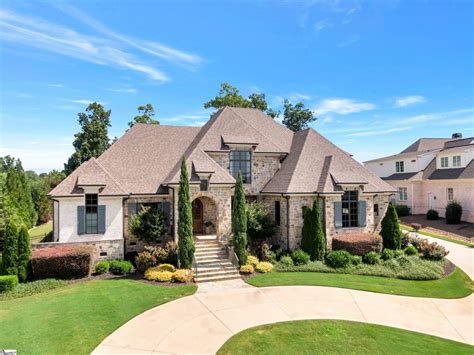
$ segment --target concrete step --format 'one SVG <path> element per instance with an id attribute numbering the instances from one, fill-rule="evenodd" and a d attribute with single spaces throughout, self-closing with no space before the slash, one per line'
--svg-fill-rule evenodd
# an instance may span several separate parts
<path id="1" fill-rule="evenodd" d="M 196 266 L 198 270 L 203 269 L 217 269 L 225 267 L 234 267 L 234 266 L 230 261 L 226 260 L 222 260 L 218 262 L 214 262 L 200 263 Z"/>
<path id="2" fill-rule="evenodd" d="M 195 255 L 198 254 L 216 253 L 226 253 L 225 249 L 221 248 L 213 248 L 211 249 L 196 249 L 195 251 Z"/>
<path id="3" fill-rule="evenodd" d="M 213 276 L 204 276 L 200 277 L 200 276 L 195 277 L 195 282 L 202 282 L 221 281 L 235 279 L 239 279 L 241 278 L 240 274 L 236 273 L 238 274 L 219 275 Z"/>
<path id="4" fill-rule="evenodd" d="M 202 277 L 219 276 L 228 275 L 239 275 L 239 272 L 235 269 L 231 269 L 229 270 L 219 270 L 202 272 L 198 271 L 197 276 L 197 277 L 201 278 Z"/>
<path id="5" fill-rule="evenodd" d="M 228 260 L 226 256 L 207 256 L 205 257 L 196 257 L 195 259 L 197 264 L 199 265 L 203 263 L 208 263 L 215 262 L 213 263 L 219 262 L 223 262 Z"/>
<path id="6" fill-rule="evenodd" d="M 231 271 L 235 272 L 238 270 L 232 265 L 226 265 L 228 266 L 210 267 L 198 267 L 197 270 L 197 274 L 199 275 L 209 273 L 214 273 L 224 271 L 222 272 L 227 272 Z"/>
<path id="7" fill-rule="evenodd" d="M 224 251 L 213 251 L 209 252 L 199 252 L 194 254 L 196 258 L 202 258 L 214 256 L 218 257 L 227 258 L 227 253 Z"/>

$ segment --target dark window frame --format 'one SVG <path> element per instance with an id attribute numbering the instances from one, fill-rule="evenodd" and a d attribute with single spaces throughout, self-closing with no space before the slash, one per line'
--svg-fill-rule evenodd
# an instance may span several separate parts
<path id="1" fill-rule="evenodd" d="M 243 150 L 232 150 L 229 156 L 230 168 L 230 172 L 233 177 L 237 179 L 239 171 L 241 172 L 244 185 L 245 184 L 251 184 L 252 178 L 252 155 L 251 151 Z"/>
<path id="2" fill-rule="evenodd" d="M 358 212 L 359 204 L 358 195 L 359 195 L 357 190 L 347 190 L 341 198 L 342 204 L 342 228 L 353 228 L 359 226 L 359 210 Z"/>
<path id="3" fill-rule="evenodd" d="M 274 205 L 275 211 L 275 224 L 278 226 L 280 226 L 281 222 L 281 206 L 280 201 L 275 201 Z"/>
<path id="4" fill-rule="evenodd" d="M 208 191 L 209 189 L 209 179 L 201 179 L 200 182 L 200 191 Z"/>
<path id="5" fill-rule="evenodd" d="M 98 194 L 85 194 L 85 234 L 98 234 L 98 223 L 99 225 L 98 216 Z"/>

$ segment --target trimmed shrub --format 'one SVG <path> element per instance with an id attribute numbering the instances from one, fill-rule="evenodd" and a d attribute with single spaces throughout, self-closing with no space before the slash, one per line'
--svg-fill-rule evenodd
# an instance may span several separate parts
<path id="1" fill-rule="evenodd" d="M 247 263 L 253 266 L 254 268 L 259 262 L 259 261 L 257 257 L 250 255 L 248 255 L 247 259 Z"/>
<path id="2" fill-rule="evenodd" d="M 341 236 L 335 236 L 332 241 L 332 250 L 345 250 L 354 255 L 362 256 L 367 253 L 371 251 L 380 252 L 382 251 L 383 241 L 381 236 L 373 234 L 363 233 L 352 233 Z"/>
<path id="3" fill-rule="evenodd" d="M 4 235 L 4 243 L 3 252 L 2 256 L 3 268 L 6 274 L 14 275 L 18 275 L 18 236 L 19 232 L 17 226 L 11 218 L 5 228 Z"/>
<path id="4" fill-rule="evenodd" d="M 93 257 L 95 248 L 91 246 L 58 246 L 40 249 L 33 251 L 31 262 L 34 279 L 56 278 L 63 279 L 81 278 L 89 276 L 91 274 L 93 263 Z"/>
<path id="5" fill-rule="evenodd" d="M 439 219 L 439 215 L 438 211 L 431 209 L 427 211 L 426 218 L 428 220 L 437 220 Z"/>
<path id="6" fill-rule="evenodd" d="M 99 261 L 95 266 L 95 273 L 97 274 L 101 274 L 108 273 L 109 271 L 110 265 L 108 261 L 102 260 L 104 261 Z"/>
<path id="7" fill-rule="evenodd" d="M 243 274 L 252 274 L 254 271 L 254 266 L 250 264 L 246 264 L 241 266 L 239 271 Z M 257 264 L 258 266 L 258 263 Z"/>
<path id="8" fill-rule="evenodd" d="M 409 256 L 413 255 L 417 255 L 418 252 L 415 246 L 411 245 L 407 247 L 404 251 L 405 254 Z"/>
<path id="9" fill-rule="evenodd" d="M 394 258 L 394 254 L 393 250 L 389 249 L 384 249 L 381 254 L 381 259 L 385 261 L 385 260 L 389 260 Z"/>
<path id="10" fill-rule="evenodd" d="M 271 263 L 267 262 L 261 262 L 257 264 L 255 268 L 256 271 L 262 273 L 267 273 L 272 271 L 273 270 L 273 266 Z"/>
<path id="11" fill-rule="evenodd" d="M 363 262 L 367 264 L 374 265 L 379 263 L 380 261 L 380 256 L 378 253 L 374 252 L 369 252 L 363 256 Z"/>
<path id="12" fill-rule="evenodd" d="M 462 212 L 462 206 L 457 202 L 452 202 L 447 205 L 445 215 L 447 224 L 457 224 L 461 222 Z"/>
<path id="13" fill-rule="evenodd" d="M 30 271 L 31 247 L 31 245 L 28 230 L 24 224 L 19 231 L 18 242 L 18 276 L 20 282 L 26 282 L 29 277 Z"/>
<path id="14" fill-rule="evenodd" d="M 18 276 L 16 275 L 2 275 L 4 276 L 0 276 L 0 293 L 6 292 L 15 289 L 18 285 Z"/>
<path id="15" fill-rule="evenodd" d="M 175 272 L 176 270 L 176 269 L 173 265 L 169 264 L 161 264 L 156 267 L 156 269 L 159 271 L 164 271 Z"/>
<path id="16" fill-rule="evenodd" d="M 310 259 L 310 257 L 307 253 L 300 249 L 296 249 L 298 250 L 293 251 L 291 255 L 291 257 L 294 263 L 294 265 L 303 265 L 309 263 Z"/>
<path id="17" fill-rule="evenodd" d="M 351 264 L 355 266 L 360 265 L 362 262 L 362 257 L 357 255 L 353 255 L 351 258 Z"/>
<path id="18" fill-rule="evenodd" d="M 135 262 L 136 268 L 138 272 L 143 273 L 148 269 L 156 265 L 156 259 L 154 255 L 147 251 L 145 251 L 138 253 L 138 254 L 135 258 Z"/>
<path id="19" fill-rule="evenodd" d="M 175 271 L 172 276 L 172 280 L 173 282 L 184 283 L 188 283 L 193 281 L 194 276 L 192 271 L 188 269 L 179 269 Z"/>
<path id="20" fill-rule="evenodd" d="M 284 256 L 280 259 L 279 263 L 284 266 L 293 266 L 294 264 L 293 259 L 289 256 Z"/>
<path id="21" fill-rule="evenodd" d="M 349 266 L 351 264 L 352 260 L 352 255 L 348 252 L 344 250 L 336 250 L 338 251 L 333 251 L 327 254 L 326 257 L 326 264 L 331 267 L 334 268 L 345 268 Z"/>
<path id="22" fill-rule="evenodd" d="M 408 216 L 410 213 L 410 208 L 406 205 L 395 205 L 396 210 L 397 214 L 399 217 Z"/>
<path id="23" fill-rule="evenodd" d="M 397 213 L 395 208 L 392 203 L 389 203 L 386 213 L 381 223 L 382 227 L 380 233 L 383 239 L 383 244 L 384 248 L 395 249 L 393 250 L 400 249 L 401 245 L 401 241 L 402 235 L 399 225 L 399 221 Z"/>
<path id="24" fill-rule="evenodd" d="M 448 253 L 444 247 L 435 242 L 430 243 L 429 241 L 425 239 L 422 243 L 421 246 L 420 251 L 423 257 L 423 258 L 431 260 L 442 260 Z"/>
<path id="25" fill-rule="evenodd" d="M 133 269 L 133 265 L 130 261 L 122 260 L 114 260 L 110 262 L 109 267 L 110 272 L 117 275 L 123 275 L 132 271 Z"/>
<path id="26" fill-rule="evenodd" d="M 173 277 L 173 272 L 167 271 L 161 271 L 156 268 L 156 267 L 154 267 L 147 270 L 144 275 L 144 278 L 150 281 L 167 282 L 171 281 Z"/>

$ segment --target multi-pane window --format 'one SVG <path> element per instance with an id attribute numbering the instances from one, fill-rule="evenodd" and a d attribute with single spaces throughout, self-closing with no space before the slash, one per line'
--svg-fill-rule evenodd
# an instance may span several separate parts
<path id="1" fill-rule="evenodd" d="M 404 171 L 404 162 L 402 161 L 397 161 L 396 164 L 396 172 L 399 173 L 403 173 Z"/>
<path id="2" fill-rule="evenodd" d="M 208 191 L 209 181 L 208 179 L 201 179 L 200 182 L 200 191 Z"/>
<path id="3" fill-rule="evenodd" d="M 230 171 L 232 176 L 237 179 L 239 171 L 241 172 L 243 181 L 245 183 L 251 183 L 251 151 L 230 151 Z"/>
<path id="4" fill-rule="evenodd" d="M 405 187 L 399 187 L 398 190 L 399 196 L 399 200 L 402 201 L 406 201 L 407 199 L 407 188 Z"/>
<path id="5" fill-rule="evenodd" d="M 461 156 L 453 156 L 453 167 L 460 167 L 461 165 Z"/>
<path id="6" fill-rule="evenodd" d="M 98 194 L 85 194 L 85 208 L 86 228 L 85 230 L 86 234 L 98 234 Z"/>
<path id="7" fill-rule="evenodd" d="M 441 167 L 443 168 L 447 168 L 449 165 L 448 157 L 441 157 Z"/>
<path id="8" fill-rule="evenodd" d="M 342 197 L 342 227 L 346 228 L 347 227 L 358 227 L 358 191 L 354 190 L 355 191 L 346 191 Z"/>
<path id="9" fill-rule="evenodd" d="M 454 199 L 454 192 L 453 188 L 447 188 L 447 200 L 449 201 L 453 201 Z"/>
<path id="10" fill-rule="evenodd" d="M 275 223 L 278 227 L 280 224 L 281 212 L 280 205 L 280 201 L 275 201 Z"/>

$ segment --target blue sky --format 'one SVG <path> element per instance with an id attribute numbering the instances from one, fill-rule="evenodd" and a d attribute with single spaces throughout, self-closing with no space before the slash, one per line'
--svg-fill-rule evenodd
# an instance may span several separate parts
<path id="1" fill-rule="evenodd" d="M 99 101 L 112 110 L 110 136 L 121 136 L 140 104 L 152 103 L 162 124 L 203 125 L 212 111 L 203 109 L 203 103 L 216 95 L 221 82 L 226 81 L 238 87 L 245 96 L 253 92 L 265 92 L 271 107 L 280 108 L 283 98 L 302 102 L 316 113 L 318 120 L 311 126 L 361 161 L 398 152 L 419 137 L 448 137 L 454 132 L 461 132 L 466 136 L 474 134 L 474 57 L 473 1 L 193 1 L 88 1 L 60 2 L 56 1 L 26 2 L 3 0 L 0 5 L 0 104 L 1 134 L 0 155 L 8 154 L 21 158 L 25 168 L 40 171 L 60 169 L 72 151 L 73 134 L 78 130 L 77 113 L 84 110 L 89 101 Z"/>

